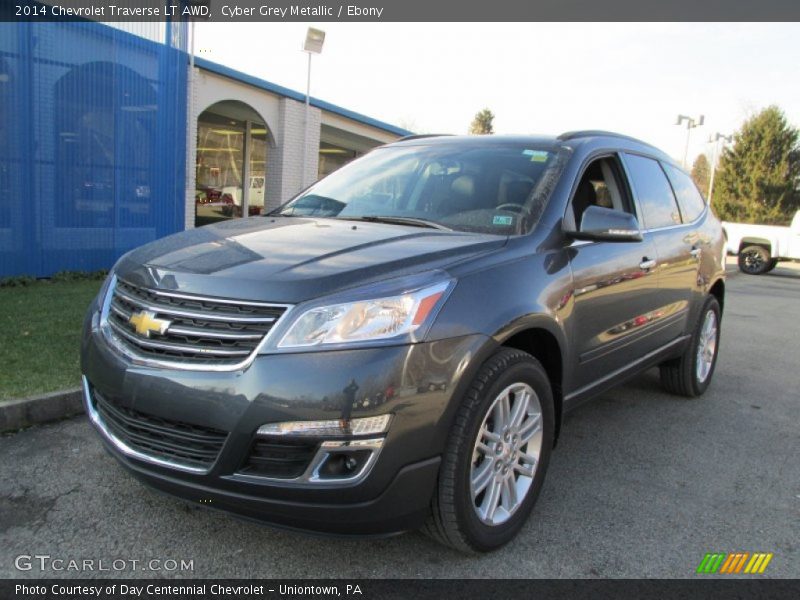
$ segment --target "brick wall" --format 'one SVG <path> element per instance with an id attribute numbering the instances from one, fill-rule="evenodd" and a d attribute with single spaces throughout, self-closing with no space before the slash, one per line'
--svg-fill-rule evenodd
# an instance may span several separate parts
<path id="1" fill-rule="evenodd" d="M 280 104 L 280 123 L 276 125 L 280 132 L 276 137 L 282 141 L 279 147 L 270 149 L 270 154 L 268 174 L 269 186 L 267 190 L 268 204 L 272 209 L 286 201 L 317 178 L 321 117 L 321 111 L 313 106 L 309 110 L 309 120 L 305 177 L 303 173 L 303 147 L 305 131 L 305 104 L 288 98 L 282 98 Z"/>
<path id="2" fill-rule="evenodd" d="M 195 203 L 196 173 L 197 119 L 203 107 L 198 107 L 197 83 L 199 76 L 199 69 L 195 68 L 193 72 L 189 72 L 189 79 L 187 87 L 187 97 L 188 102 L 187 117 L 186 172 L 186 189 L 184 226 L 187 230 L 195 227 Z"/>

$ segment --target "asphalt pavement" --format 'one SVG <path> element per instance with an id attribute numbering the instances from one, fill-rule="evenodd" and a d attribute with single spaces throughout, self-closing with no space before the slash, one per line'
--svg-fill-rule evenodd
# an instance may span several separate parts
<path id="1" fill-rule="evenodd" d="M 774 552 L 764 576 L 800 578 L 800 285 L 800 269 L 780 267 L 770 275 L 754 277 L 730 272 L 719 361 L 713 383 L 705 396 L 691 401 L 662 392 L 655 369 L 568 415 L 537 506 L 518 538 L 503 549 L 482 557 L 466 557 L 445 548 L 416 532 L 381 540 L 333 539 L 275 530 L 161 495 L 135 481 L 107 454 L 85 416 L 0 437 L 0 577 L 107 577 L 116 574 L 128 577 L 476 577 L 627 577 L 690 578 L 707 552 Z M 93 560 L 94 571 L 73 571 L 71 561 Z M 170 560 L 191 562 L 191 570 L 176 570 Z M 16 558 L 45 554 L 49 559 Z"/>

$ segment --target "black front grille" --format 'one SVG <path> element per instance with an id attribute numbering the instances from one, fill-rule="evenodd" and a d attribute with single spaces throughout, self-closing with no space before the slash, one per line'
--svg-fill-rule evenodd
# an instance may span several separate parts
<path id="1" fill-rule="evenodd" d="M 138 356 L 184 363 L 235 365 L 244 361 L 255 351 L 260 342 L 286 310 L 287 306 L 258 302 L 209 298 L 139 287 L 117 279 L 112 295 L 107 318 L 115 339 Z M 150 326 L 143 331 L 137 327 L 136 321 L 144 318 Z"/>
<path id="2" fill-rule="evenodd" d="M 256 439 L 251 446 L 250 452 L 240 472 L 244 474 L 265 477 L 288 479 L 299 477 L 305 472 L 316 452 L 318 445 L 317 441 L 291 441 L 268 439 Z"/>
<path id="3" fill-rule="evenodd" d="M 151 457 L 166 460 L 178 465 L 207 469 L 215 462 L 227 437 L 227 433 L 217 429 L 198 426 L 183 422 L 170 420 L 150 415 L 119 405 L 104 397 L 95 390 L 92 394 L 94 406 L 102 422 L 111 434 L 131 448 Z"/>

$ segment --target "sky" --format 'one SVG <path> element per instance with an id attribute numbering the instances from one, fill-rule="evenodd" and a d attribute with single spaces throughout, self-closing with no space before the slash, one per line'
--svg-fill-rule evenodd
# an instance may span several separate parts
<path id="1" fill-rule="evenodd" d="M 800 126 L 800 24 L 631 23 L 619 24 L 593 23 L 201 23 L 196 26 L 195 55 L 305 93 L 307 57 L 301 48 L 308 25 L 327 31 L 323 53 L 313 57 L 310 95 L 416 132 L 466 133 L 474 114 L 486 106 L 494 112 L 495 133 L 555 134 L 578 129 L 604 129 L 632 135 L 656 145 L 679 160 L 683 159 L 687 128 L 674 125 L 678 114 L 705 117 L 705 125 L 690 132 L 689 163 L 701 152 L 712 153 L 708 138 L 715 133 L 732 134 L 748 116 L 773 103 L 781 107 L 792 124 Z"/>

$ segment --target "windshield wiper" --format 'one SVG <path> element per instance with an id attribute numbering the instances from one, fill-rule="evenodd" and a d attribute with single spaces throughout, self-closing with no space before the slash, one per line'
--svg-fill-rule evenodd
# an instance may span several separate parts
<path id="1" fill-rule="evenodd" d="M 367 215 L 366 216 L 350 217 L 339 217 L 339 218 L 351 220 L 358 220 L 370 222 L 392 224 L 396 224 L 427 228 L 448 231 L 452 231 L 452 229 L 434 221 L 419 218 L 396 216 L 389 216 Z"/>

